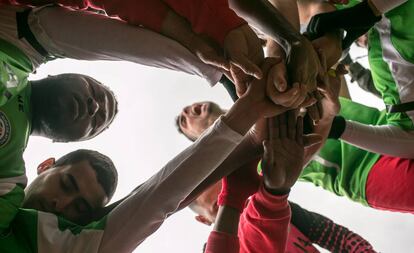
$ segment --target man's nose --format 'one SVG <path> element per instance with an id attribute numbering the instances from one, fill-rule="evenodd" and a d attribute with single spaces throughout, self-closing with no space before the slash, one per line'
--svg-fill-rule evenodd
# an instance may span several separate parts
<path id="1" fill-rule="evenodd" d="M 182 111 L 185 116 L 188 116 L 190 112 L 191 108 L 190 106 L 187 106 L 183 108 L 183 111 Z"/>
<path id="2" fill-rule="evenodd" d="M 99 105 L 95 99 L 91 98 L 89 98 L 88 101 L 88 113 L 90 117 L 92 117 L 96 114 L 99 109 Z"/>
<path id="3" fill-rule="evenodd" d="M 68 207 L 72 200 L 72 197 L 68 196 L 59 196 L 59 198 L 56 198 L 54 202 L 54 207 L 56 212 L 61 213 Z"/>

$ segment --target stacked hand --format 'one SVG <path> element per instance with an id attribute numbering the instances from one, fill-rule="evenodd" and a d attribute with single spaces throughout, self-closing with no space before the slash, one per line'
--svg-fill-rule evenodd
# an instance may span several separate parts
<path id="1" fill-rule="evenodd" d="M 286 194 L 296 181 L 302 171 L 304 159 L 304 147 L 319 143 L 322 138 L 318 135 L 303 135 L 303 121 L 302 117 L 297 117 L 296 112 L 292 110 L 269 120 L 270 135 L 268 140 L 264 141 L 264 153 L 262 162 L 262 166 L 264 179 L 264 186 L 270 193 L 277 194 Z"/>
<path id="2" fill-rule="evenodd" d="M 260 40 L 251 28 L 246 24 L 233 30 L 225 37 L 224 44 L 224 51 L 230 62 L 230 70 L 231 78 L 235 84 L 237 93 L 239 97 L 245 93 L 247 89 L 247 84 L 251 81 L 253 77 L 259 79 L 263 78 L 263 73 L 258 66 L 262 61 L 264 57 L 264 55 Z"/>

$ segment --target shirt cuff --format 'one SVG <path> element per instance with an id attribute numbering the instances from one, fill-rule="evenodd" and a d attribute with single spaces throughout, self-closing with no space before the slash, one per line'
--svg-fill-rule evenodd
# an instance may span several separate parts
<path id="1" fill-rule="evenodd" d="M 217 231 L 212 231 L 209 236 L 206 248 L 206 253 L 218 253 L 222 252 L 231 253 L 239 252 L 239 240 L 237 236 Z"/>
<path id="2" fill-rule="evenodd" d="M 235 131 L 231 128 L 222 120 L 224 116 L 225 115 L 221 115 L 215 122 L 212 126 L 203 133 L 201 137 L 208 134 L 213 131 L 217 132 L 218 134 L 235 143 L 240 143 L 242 140 L 244 136 Z M 201 139 L 203 138 L 199 138 L 197 139 Z"/>
<path id="3" fill-rule="evenodd" d="M 290 215 L 290 210 L 288 202 L 288 198 L 289 194 L 281 195 L 275 195 L 268 193 L 262 184 L 257 193 L 253 196 L 251 200 L 257 210 L 261 215 L 261 217 L 270 219 L 274 218 L 278 218 Z"/>

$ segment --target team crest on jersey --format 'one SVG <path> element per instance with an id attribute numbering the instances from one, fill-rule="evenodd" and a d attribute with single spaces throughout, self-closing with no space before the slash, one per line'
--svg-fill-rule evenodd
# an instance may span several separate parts
<path id="1" fill-rule="evenodd" d="M 9 141 L 11 134 L 11 130 L 10 123 L 7 117 L 4 112 L 0 111 L 0 148 L 4 146 Z"/>

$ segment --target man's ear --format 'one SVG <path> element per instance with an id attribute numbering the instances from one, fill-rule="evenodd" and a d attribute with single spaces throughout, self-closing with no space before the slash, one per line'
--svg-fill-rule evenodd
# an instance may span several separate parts
<path id="1" fill-rule="evenodd" d="M 203 224 L 210 226 L 212 223 L 205 217 L 201 215 L 197 215 L 196 217 L 195 215 L 195 220 Z"/>
<path id="2" fill-rule="evenodd" d="M 50 158 L 44 161 L 39 165 L 38 164 L 37 170 L 37 174 L 39 175 L 50 168 L 55 164 L 55 158 Z"/>

